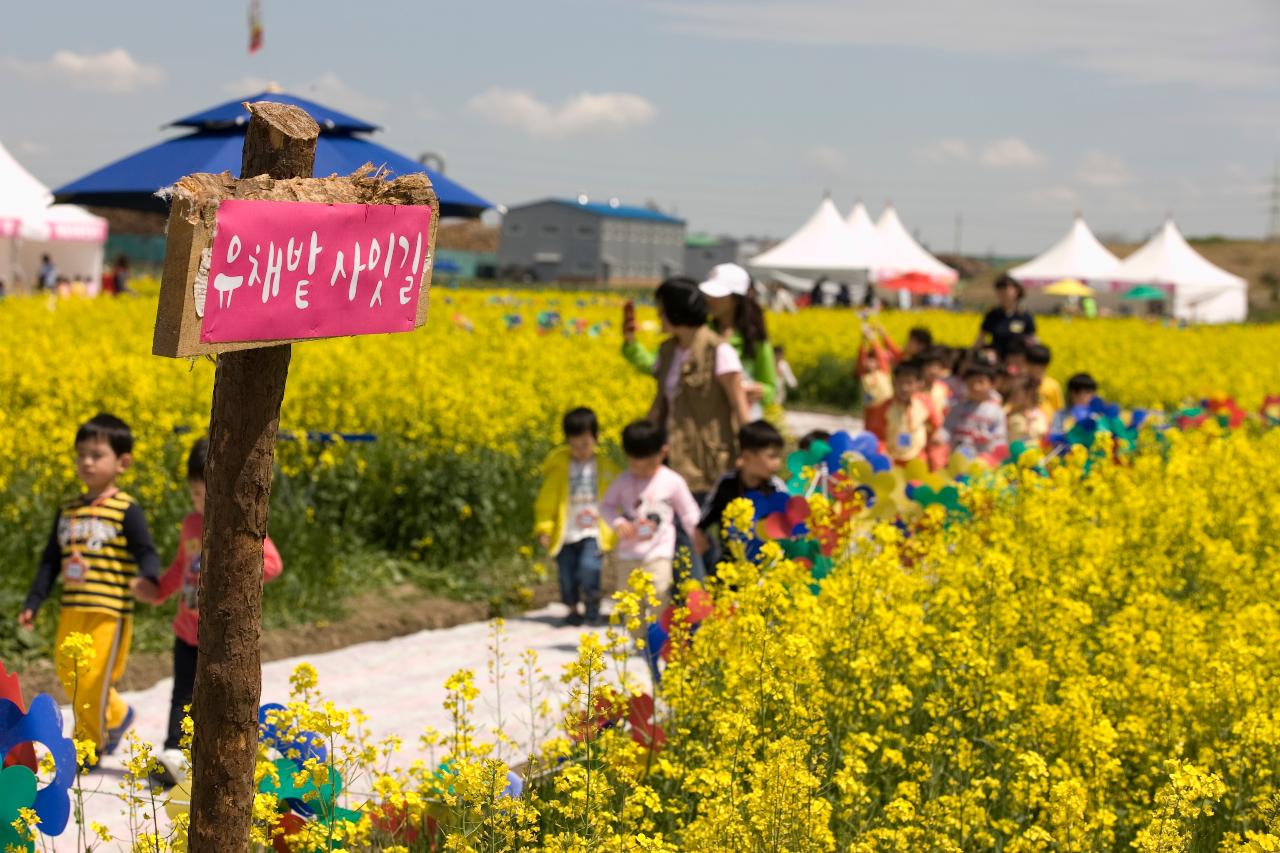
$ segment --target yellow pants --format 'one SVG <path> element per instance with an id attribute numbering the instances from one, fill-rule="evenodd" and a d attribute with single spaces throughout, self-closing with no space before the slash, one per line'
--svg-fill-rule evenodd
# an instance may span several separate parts
<path id="1" fill-rule="evenodd" d="M 71 699 L 75 720 L 75 737 L 95 743 L 100 755 L 106 742 L 106 729 L 120 727 L 127 713 L 127 705 L 113 687 L 124 674 L 131 640 L 132 617 L 121 617 L 84 610 L 63 608 L 60 613 L 55 650 L 59 649 L 68 633 L 78 632 L 90 635 L 97 654 L 87 665 L 74 672 L 63 666 L 57 667 L 67 696 Z"/>

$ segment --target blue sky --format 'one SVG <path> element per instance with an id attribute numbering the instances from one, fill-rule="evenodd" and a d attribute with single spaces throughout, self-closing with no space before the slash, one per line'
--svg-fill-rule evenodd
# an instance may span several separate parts
<path id="1" fill-rule="evenodd" d="M 694 231 L 784 235 L 803 222 L 828 188 L 844 210 L 860 196 L 875 214 L 891 198 L 906 223 L 937 251 L 954 248 L 956 214 L 963 214 L 962 248 L 969 252 L 1031 253 L 1060 237 L 1079 208 L 1098 232 L 1141 238 L 1172 211 L 1186 232 L 1260 236 L 1266 225 L 1270 178 L 1280 155 L 1280 2 L 1228 0 L 1210 6 L 1185 0 L 968 0 L 964 2 L 785 0 L 543 0 L 537 3 L 438 3 L 419 0 L 264 0 L 265 48 L 247 56 L 246 2 L 186 3 L 119 0 L 114 3 L 25 3 L 7 9 L 0 37 L 0 140 L 41 179 L 55 186 L 164 137 L 166 121 L 273 83 L 383 125 L 381 141 L 408 154 L 440 152 L 450 175 L 495 202 L 511 205 L 550 195 L 652 200 L 686 218 Z"/>

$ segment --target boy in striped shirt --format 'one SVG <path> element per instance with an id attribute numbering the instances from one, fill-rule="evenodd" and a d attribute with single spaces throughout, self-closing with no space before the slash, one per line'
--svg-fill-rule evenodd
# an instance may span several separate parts
<path id="1" fill-rule="evenodd" d="M 63 580 L 55 649 L 74 631 L 91 636 L 95 652 L 92 662 L 72 672 L 58 666 L 67 695 L 72 698 L 77 738 L 95 743 L 99 754 L 112 753 L 133 721 L 134 711 L 120 698 L 114 686 L 123 675 L 130 647 L 134 598 L 130 585 L 137 576 L 156 580 L 161 566 L 142 511 L 136 500 L 119 489 L 114 481 L 132 464 L 133 437 L 128 425 L 113 415 L 99 414 L 78 428 L 75 441 L 78 476 L 86 489 L 82 495 L 64 504 L 57 516 L 18 622 L 22 628 L 32 630 L 36 612 L 49 595 L 57 578 Z"/>

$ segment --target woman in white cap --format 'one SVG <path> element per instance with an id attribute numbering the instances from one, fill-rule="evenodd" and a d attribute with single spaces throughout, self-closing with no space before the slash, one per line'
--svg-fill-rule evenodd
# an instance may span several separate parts
<path id="1" fill-rule="evenodd" d="M 743 368 L 742 385 L 748 399 L 751 420 L 763 418 L 764 408 L 777 400 L 777 377 L 774 350 L 768 338 L 763 311 L 751 296 L 751 279 L 746 270 L 737 264 L 726 263 L 715 266 L 708 279 L 699 285 L 699 290 L 707 297 L 710 314 L 710 326 L 738 352 Z M 651 375 L 656 367 L 656 355 L 635 340 L 634 325 L 624 320 L 623 329 L 624 339 L 623 354 L 634 367 Z"/>

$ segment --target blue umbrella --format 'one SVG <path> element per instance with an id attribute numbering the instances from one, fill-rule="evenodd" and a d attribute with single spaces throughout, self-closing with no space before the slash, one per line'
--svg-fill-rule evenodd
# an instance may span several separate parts
<path id="1" fill-rule="evenodd" d="M 425 172 L 431 180 L 440 203 L 442 216 L 476 216 L 492 204 L 465 187 L 407 157 L 360 136 L 377 128 L 347 115 L 300 98 L 278 93 L 264 93 L 244 99 L 239 99 L 178 120 L 174 125 L 197 128 L 193 133 L 168 140 L 124 158 L 57 189 L 54 196 L 61 202 L 108 207 L 165 211 L 165 202 L 155 196 L 157 190 L 171 185 L 184 175 L 199 172 L 239 174 L 248 114 L 240 104 L 244 101 L 269 100 L 297 105 L 308 111 L 322 126 L 318 140 L 314 175 L 349 174 L 367 162 L 384 169 L 391 176 Z"/>
<path id="2" fill-rule="evenodd" d="M 168 126 L 210 129 L 248 125 L 249 115 L 242 103 L 266 100 L 300 107 L 315 119 L 324 131 L 336 130 L 369 133 L 379 130 L 377 126 L 306 99 L 283 93 L 264 92 L 251 97 L 235 99 L 172 122 Z"/>

